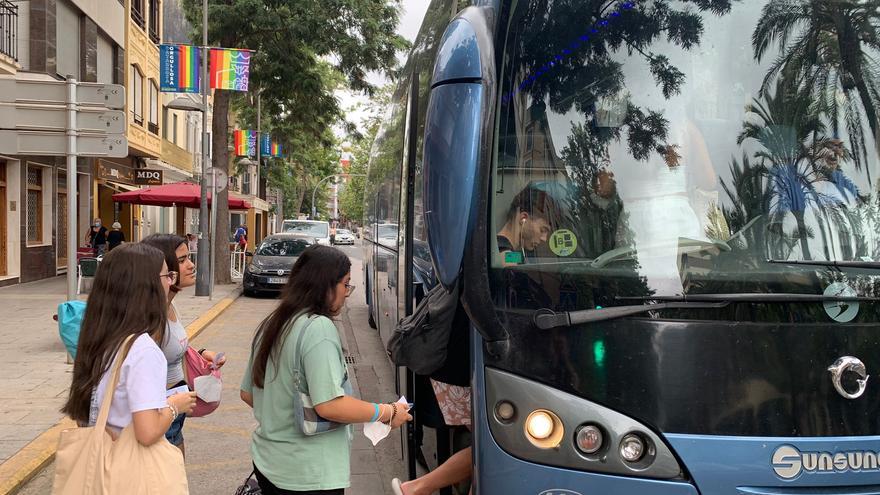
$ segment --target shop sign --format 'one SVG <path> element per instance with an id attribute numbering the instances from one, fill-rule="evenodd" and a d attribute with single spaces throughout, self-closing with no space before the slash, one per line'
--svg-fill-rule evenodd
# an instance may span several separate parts
<path id="1" fill-rule="evenodd" d="M 97 164 L 98 174 L 98 178 L 106 180 L 128 184 L 135 184 L 135 178 L 133 169 L 128 166 L 104 160 L 99 160 Z"/>
<path id="2" fill-rule="evenodd" d="M 135 172 L 135 185 L 163 185 L 163 170 L 137 169 Z"/>

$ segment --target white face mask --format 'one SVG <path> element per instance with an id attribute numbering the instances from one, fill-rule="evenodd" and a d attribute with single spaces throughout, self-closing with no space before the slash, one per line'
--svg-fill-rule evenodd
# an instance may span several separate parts
<path id="1" fill-rule="evenodd" d="M 96 227 L 100 227 L 101 226 L 101 222 L 95 222 L 94 226 Z"/>

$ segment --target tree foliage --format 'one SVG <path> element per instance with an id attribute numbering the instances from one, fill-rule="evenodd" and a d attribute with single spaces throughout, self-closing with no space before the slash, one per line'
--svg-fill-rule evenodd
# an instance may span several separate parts
<path id="1" fill-rule="evenodd" d="M 268 115 L 284 116 L 284 132 L 294 133 L 290 150 L 301 140 L 328 144 L 328 129 L 343 117 L 338 104 L 327 84 L 328 63 L 352 89 L 370 94 L 374 90 L 365 77 L 369 71 L 391 71 L 396 63 L 395 54 L 408 45 L 395 31 L 399 17 L 399 0 L 338 0 L 330 2 L 315 0 L 209 0 L 208 40 L 210 45 L 231 48 L 247 48 L 256 51 L 251 60 L 250 88 L 262 90 L 263 111 Z M 228 122 L 232 92 L 219 90 L 214 93 L 213 141 L 214 151 L 213 166 L 226 172 L 229 166 Z M 194 29 L 193 41 L 201 43 L 202 5 L 201 0 L 183 0 L 183 8 Z M 215 246 L 217 283 L 229 282 L 227 243 Z M 221 234 L 228 231 L 228 193 L 224 191 L 217 196 L 217 229 Z M 292 171 L 302 171 L 312 176 L 305 168 L 310 163 L 296 160 Z M 303 156 L 321 154 L 312 148 L 302 150 Z"/>

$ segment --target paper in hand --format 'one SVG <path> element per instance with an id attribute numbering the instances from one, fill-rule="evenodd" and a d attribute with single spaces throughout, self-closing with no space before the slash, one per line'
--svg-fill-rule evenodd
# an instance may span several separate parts
<path id="1" fill-rule="evenodd" d="M 371 441 L 373 446 L 375 446 L 389 435 L 392 429 L 389 425 L 377 421 L 375 422 L 364 424 L 364 435 Z M 406 405 L 408 403 L 405 397 L 401 396 L 397 403 Z"/>

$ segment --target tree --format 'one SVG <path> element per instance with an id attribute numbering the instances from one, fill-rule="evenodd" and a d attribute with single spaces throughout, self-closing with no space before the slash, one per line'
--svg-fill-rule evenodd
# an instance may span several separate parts
<path id="1" fill-rule="evenodd" d="M 806 224 L 806 215 L 809 210 L 824 212 L 827 206 L 835 204 L 835 200 L 820 192 L 825 188 L 818 185 L 823 182 L 841 187 L 849 187 L 840 179 L 832 182 L 833 172 L 840 172 L 822 165 L 829 161 L 836 162 L 837 155 L 850 156 L 837 141 L 826 136 L 826 127 L 822 120 L 818 106 L 814 104 L 809 87 L 805 88 L 796 81 L 779 79 L 774 94 L 764 94 L 763 101 L 756 99 L 746 107 L 746 113 L 754 119 L 743 122 L 743 129 L 737 140 L 738 145 L 747 140 L 753 140 L 762 147 L 753 154 L 767 168 L 770 184 L 771 204 L 766 211 L 772 212 L 780 220 L 789 213 L 795 217 L 803 259 L 808 260 L 812 259 L 807 239 L 812 235 Z"/>
<path id="2" fill-rule="evenodd" d="M 880 0 L 841 0 L 829 1 L 807 0 L 772 0 L 763 7 L 761 18 L 753 33 L 753 47 L 756 59 L 760 62 L 774 43 L 779 45 L 780 53 L 773 62 L 765 77 L 762 92 L 766 92 L 775 77 L 784 77 L 804 81 L 807 86 L 813 88 L 814 97 L 821 102 L 831 121 L 833 134 L 837 137 L 842 122 L 848 133 L 856 167 L 861 168 L 863 161 L 867 161 L 866 135 L 862 123 L 863 114 L 870 128 L 869 136 L 878 136 L 877 106 L 880 101 L 880 87 L 878 83 L 880 67 L 867 49 L 880 50 Z M 865 166 L 867 177 L 871 183 L 869 167 Z"/>
<path id="3" fill-rule="evenodd" d="M 371 93 L 373 88 L 366 79 L 367 71 L 391 71 L 396 63 L 395 54 L 408 44 L 395 33 L 399 17 L 399 2 L 382 0 L 341 0 L 330 2 L 315 0 L 210 0 L 208 35 L 210 45 L 232 48 L 248 48 L 256 51 L 251 60 L 250 87 L 262 89 L 264 109 L 268 115 L 286 115 L 288 122 L 302 134 L 302 139 L 320 140 L 326 138 L 326 131 L 342 116 L 336 100 L 325 84 L 326 61 L 345 78 L 348 86 L 355 90 Z M 229 115 L 232 92 L 217 89 L 214 93 L 213 144 L 213 167 L 228 172 Z M 215 249 L 217 283 L 229 283 L 228 244 L 222 241 Z M 217 232 L 228 232 L 228 191 L 218 193 L 215 203 L 217 210 Z M 202 32 L 201 0 L 184 0 L 183 7 L 196 33 Z M 201 35 L 192 38 L 201 41 Z"/>

